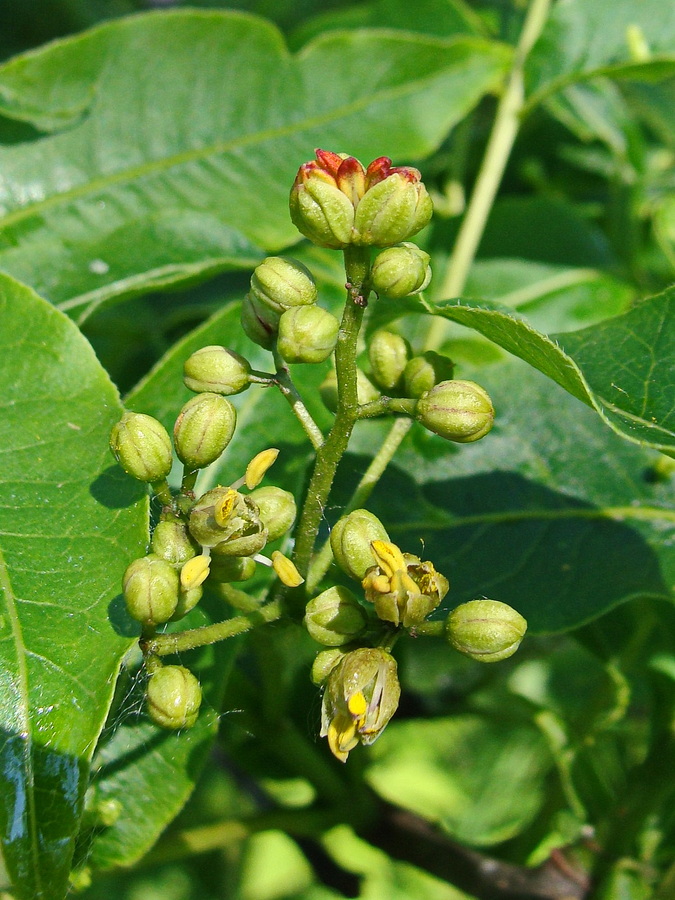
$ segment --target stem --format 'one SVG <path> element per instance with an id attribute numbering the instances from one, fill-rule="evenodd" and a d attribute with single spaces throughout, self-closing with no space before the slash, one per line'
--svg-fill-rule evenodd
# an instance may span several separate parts
<path id="1" fill-rule="evenodd" d="M 335 354 L 338 389 L 338 404 L 334 423 L 324 443 L 318 448 L 314 467 L 298 526 L 293 560 L 301 575 L 306 578 L 319 527 L 339 462 L 346 450 L 358 413 L 356 352 L 358 336 L 364 314 L 366 299 L 363 295 L 363 287 L 367 280 L 370 266 L 370 257 L 368 248 L 349 246 L 344 250 L 345 268 L 349 287 L 337 341 Z"/>
<path id="2" fill-rule="evenodd" d="M 374 417 L 383 414 L 402 414 L 406 416 L 413 416 L 417 405 L 418 400 L 403 398 L 394 398 L 383 396 L 375 400 L 360 406 L 357 411 L 357 418 L 361 419 Z"/>
<path id="3" fill-rule="evenodd" d="M 362 477 L 350 501 L 343 511 L 344 516 L 365 504 L 408 431 L 412 425 L 412 419 L 399 418 L 393 424 L 387 436 Z M 327 540 L 313 561 L 308 574 L 307 583 L 308 593 L 311 595 L 327 571 L 332 559 L 332 552 L 329 539 Z"/>
<path id="4" fill-rule="evenodd" d="M 551 0 L 531 0 L 517 47 L 507 83 L 500 100 L 492 130 L 475 184 L 469 204 L 454 245 L 439 292 L 442 297 L 451 298 L 458 296 L 463 290 L 481 239 L 509 157 L 519 129 L 521 116 L 525 101 L 524 78 L 524 67 L 528 54 L 541 33 L 547 17 Z M 435 318 L 429 330 L 427 341 L 428 349 L 437 348 L 443 341 L 446 325 L 442 319 Z"/>
<path id="5" fill-rule="evenodd" d="M 171 506 L 173 503 L 173 498 L 168 483 L 166 479 L 162 479 L 162 480 L 151 483 L 151 487 L 154 493 L 164 506 Z"/>
<path id="6" fill-rule="evenodd" d="M 265 606 L 244 615 L 234 617 L 225 621 L 175 634 L 164 634 L 156 636 L 149 641 L 142 643 L 142 648 L 145 656 L 152 655 L 162 656 L 180 653 L 227 639 L 246 632 L 261 625 L 278 620 L 282 615 L 283 611 L 279 601 L 273 601 Z"/>
<path id="7" fill-rule="evenodd" d="M 304 404 L 292 380 L 288 367 L 275 349 L 274 355 L 277 371 L 273 381 L 289 403 L 293 412 L 303 428 L 315 450 L 319 449 L 325 440 L 323 434 L 314 421 Z"/>

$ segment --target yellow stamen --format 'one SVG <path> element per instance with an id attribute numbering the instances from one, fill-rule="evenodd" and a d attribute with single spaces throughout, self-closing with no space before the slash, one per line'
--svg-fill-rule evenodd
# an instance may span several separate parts
<path id="1" fill-rule="evenodd" d="M 277 575 L 284 585 L 291 587 L 296 587 L 304 582 L 304 578 L 301 576 L 293 562 L 279 551 L 274 551 L 271 556 L 272 565 Z"/>
<path id="2" fill-rule="evenodd" d="M 199 586 L 203 583 L 208 576 L 210 567 L 210 557 L 205 555 L 199 555 L 194 557 L 184 564 L 180 573 L 180 582 L 183 590 L 189 590 Z"/>
<path id="3" fill-rule="evenodd" d="M 215 505 L 214 510 L 214 518 L 217 524 L 222 527 L 224 526 L 232 513 L 237 497 L 237 492 L 229 487 L 226 492 Z"/>
<path id="4" fill-rule="evenodd" d="M 245 476 L 245 485 L 250 491 L 259 485 L 267 471 L 277 459 L 280 450 L 274 448 L 270 448 L 259 453 L 250 461 L 246 469 Z"/>
<path id="5" fill-rule="evenodd" d="M 379 540 L 371 541 L 371 547 L 378 564 L 383 571 L 390 577 L 396 572 L 400 570 L 407 571 L 407 567 L 402 552 L 395 544 L 388 542 Z"/>

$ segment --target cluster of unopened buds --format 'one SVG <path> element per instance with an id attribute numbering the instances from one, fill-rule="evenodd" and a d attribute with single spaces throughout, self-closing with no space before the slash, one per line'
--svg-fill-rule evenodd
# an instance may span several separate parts
<path id="1" fill-rule="evenodd" d="M 131 411 L 112 430 L 111 449 L 125 472 L 152 486 L 163 504 L 147 555 L 130 563 L 122 585 L 128 613 L 142 625 L 141 643 L 148 647 L 157 627 L 184 617 L 197 605 L 205 589 L 248 580 L 261 562 L 272 567 L 284 586 L 296 589 L 304 582 L 292 559 L 275 550 L 269 558 L 262 554 L 268 544 L 289 535 L 297 514 L 294 495 L 280 488 L 259 486 L 278 451 L 269 448 L 253 458 L 241 479 L 197 495 L 194 490 L 199 471 L 217 461 L 234 436 L 237 412 L 228 398 L 257 385 L 281 387 L 317 450 L 327 438 L 297 410 L 300 398 L 291 381 L 287 364 L 323 363 L 334 353 L 342 324 L 318 303 L 318 290 L 310 271 L 295 259 L 268 256 L 253 273 L 241 312 L 242 329 L 253 342 L 273 353 L 276 372 L 257 372 L 243 356 L 223 346 L 204 346 L 184 362 L 184 383 L 197 394 L 179 412 L 171 438 L 159 420 Z M 312 679 L 324 687 L 321 731 L 334 755 L 343 762 L 358 743 L 370 744 L 379 736 L 398 706 L 400 690 L 392 647 L 402 633 L 425 634 L 423 624 L 440 605 L 450 586 L 430 562 L 403 551 L 390 539 L 381 521 L 363 508 L 341 517 L 329 534 L 333 559 L 344 575 L 361 585 L 359 596 L 340 583 L 327 588 L 305 604 L 304 626 L 322 648 L 314 661 Z M 365 308 L 370 293 L 394 301 L 423 291 L 431 279 L 430 256 L 408 239 L 430 222 L 431 202 L 417 169 L 393 166 L 384 156 L 365 167 L 354 157 L 318 150 L 316 159 L 301 166 L 291 191 L 290 214 L 299 231 L 319 246 L 365 253 L 369 260 L 360 293 L 351 295 L 353 302 Z M 460 443 L 476 442 L 491 430 L 495 414 L 488 392 L 472 381 L 454 379 L 451 359 L 433 351 L 414 353 L 408 341 L 393 330 L 378 330 L 367 340 L 367 370 L 355 367 L 357 403 L 355 419 L 381 415 L 404 415 L 445 439 Z M 456 608 L 446 620 L 445 632 L 452 646 L 475 659 L 488 662 L 507 658 L 516 650 L 526 630 L 525 619 L 505 603 L 479 599 Z M 197 718 L 202 693 L 196 677 L 183 665 L 167 665 L 147 655 L 149 715 L 156 723 L 169 728 L 189 727 Z M 335 413 L 341 401 L 339 376 L 333 367 L 319 389 L 326 407 Z M 173 493 L 167 483 L 174 453 L 183 465 L 181 488 Z"/>

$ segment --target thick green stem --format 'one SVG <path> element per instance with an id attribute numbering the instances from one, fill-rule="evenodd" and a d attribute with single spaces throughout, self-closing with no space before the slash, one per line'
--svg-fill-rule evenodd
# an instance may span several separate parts
<path id="1" fill-rule="evenodd" d="M 417 400 L 404 398 L 395 398 L 383 396 L 375 400 L 360 406 L 357 411 L 358 419 L 369 418 L 384 414 L 402 414 L 406 416 L 414 416 L 415 410 L 417 406 Z"/>
<path id="2" fill-rule="evenodd" d="M 318 448 L 314 468 L 296 533 L 296 542 L 293 560 L 301 575 L 306 578 L 319 527 L 339 462 L 346 450 L 358 413 L 356 353 L 358 336 L 367 300 L 363 292 L 369 274 L 370 260 L 369 248 L 347 247 L 344 252 L 348 289 L 347 299 L 339 331 L 335 354 L 338 389 L 338 403 L 334 423 L 322 446 Z"/>
<path id="3" fill-rule="evenodd" d="M 531 0 L 516 50 L 513 63 L 506 86 L 500 100 L 492 130 L 468 207 L 460 228 L 439 292 L 442 298 L 452 298 L 461 294 L 477 251 L 509 157 L 518 132 L 525 100 L 524 81 L 524 67 L 528 54 L 541 33 L 547 18 L 551 0 Z M 445 320 L 435 318 L 429 331 L 426 345 L 430 349 L 438 347 L 442 342 L 446 327 Z"/>
<path id="4" fill-rule="evenodd" d="M 142 641 L 142 648 L 145 656 L 153 655 L 160 656 L 184 652 L 236 636 L 264 624 L 275 621 L 281 617 L 283 613 L 282 607 L 279 601 L 273 601 L 257 610 L 221 622 L 175 634 L 168 634 L 158 635 L 148 641 Z"/>

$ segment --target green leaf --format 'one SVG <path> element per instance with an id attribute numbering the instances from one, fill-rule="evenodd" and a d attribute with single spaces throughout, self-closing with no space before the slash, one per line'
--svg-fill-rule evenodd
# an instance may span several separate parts
<path id="1" fill-rule="evenodd" d="M 288 192 L 297 168 L 317 146 L 344 148 L 366 160 L 386 153 L 401 162 L 422 157 L 437 147 L 451 127 L 500 81 L 512 55 L 508 47 L 474 37 L 443 39 L 401 33 L 365 31 L 325 35 L 291 57 L 273 25 L 241 13 L 178 11 L 122 19 L 18 58 L 0 68 L 0 113 L 56 132 L 0 149 L 2 172 L 0 265 L 81 319 L 104 300 L 201 277 L 232 266 L 251 266 L 263 250 L 277 250 L 298 239 L 287 210 Z"/>
<path id="2" fill-rule="evenodd" d="M 446 719 L 393 721 L 372 749 L 372 762 L 367 771 L 367 781 L 385 799 L 438 823 L 457 840 L 474 845 L 491 845 L 515 836 L 527 826 L 536 814 L 545 797 L 543 779 L 551 764 L 550 755 L 541 736 L 533 726 L 506 721 L 492 721 L 477 715 L 465 714 Z"/>
<path id="3" fill-rule="evenodd" d="M 432 306 L 421 301 L 417 307 L 474 329 L 542 372 L 574 396 L 593 407 L 613 430 L 630 440 L 675 455 L 675 410 L 672 403 L 673 377 L 672 361 L 675 356 L 675 288 L 643 301 L 630 311 L 575 332 L 546 336 L 536 331 L 526 322 L 491 304 L 472 306 L 462 300 L 441 302 Z"/>
<path id="4" fill-rule="evenodd" d="M 528 57 L 526 68 L 526 78 L 530 107 L 567 84 L 602 74 L 639 80 L 662 80 L 674 74 L 673 44 L 675 37 L 675 13 L 671 5 L 655 0 L 641 0 L 640 4 L 632 0 L 569 0 L 554 5 L 541 35 Z"/>
<path id="5" fill-rule="evenodd" d="M 117 393 L 83 337 L 73 323 L 26 287 L 4 275 L 0 277 L 1 352 L 0 375 L 4 410 L 0 425 L 0 445 L 3 449 L 3 503 L 0 509 L 0 677 L 2 684 L 0 762 L 0 838 L 17 897 L 33 900 L 59 900 L 64 896 L 91 755 L 109 708 L 120 660 L 132 637 L 119 604 L 119 586 L 126 565 L 145 547 L 147 512 L 146 492 L 114 466 L 108 447 L 109 431 L 122 412 Z"/>

